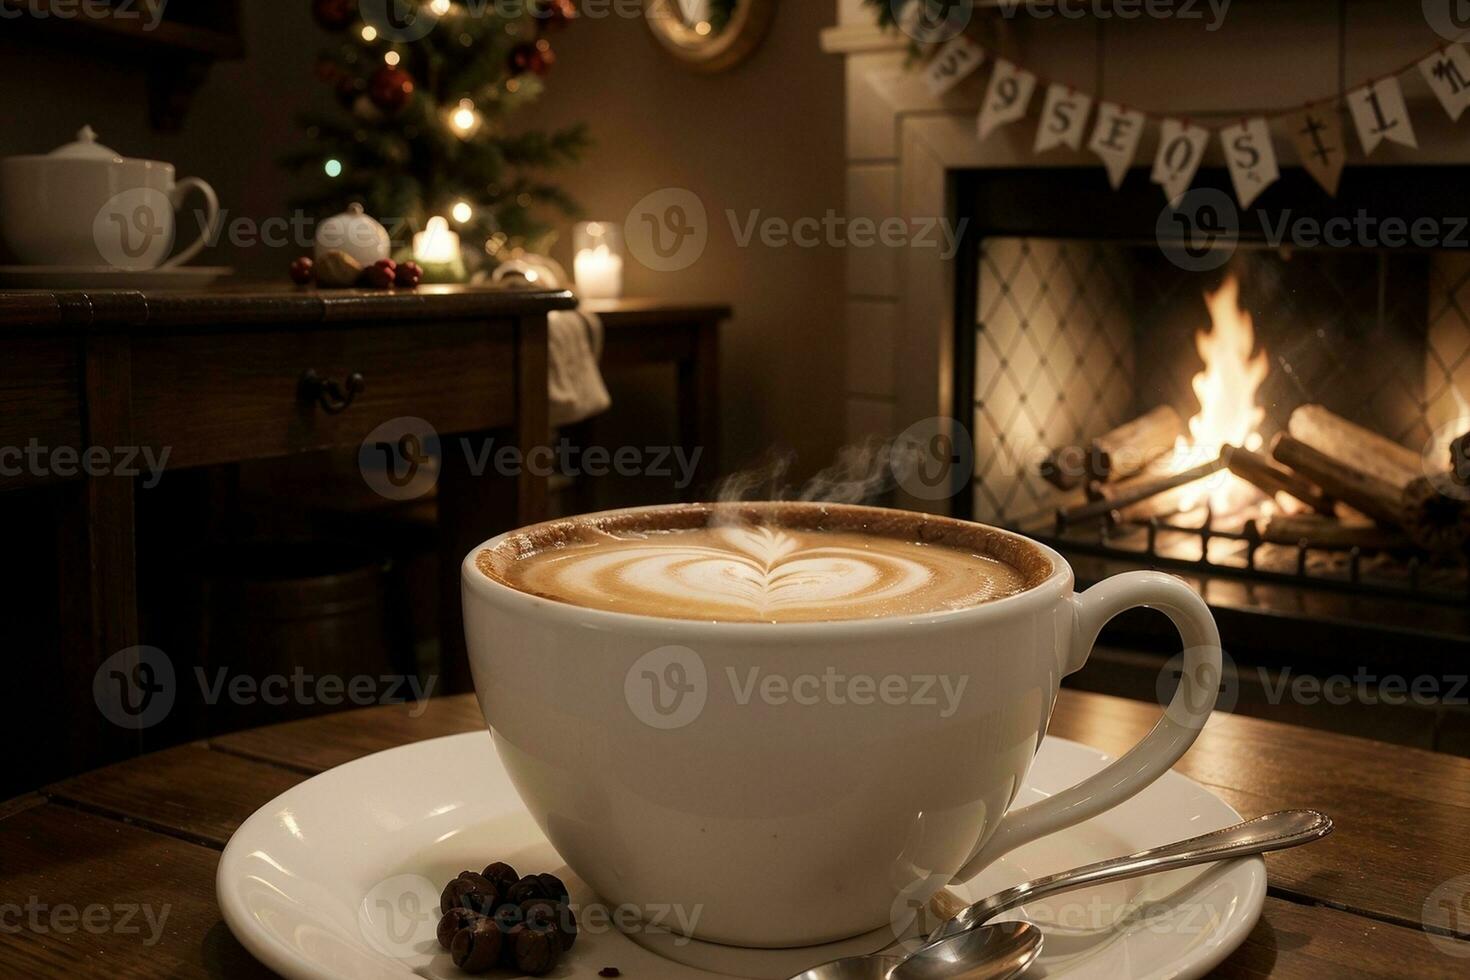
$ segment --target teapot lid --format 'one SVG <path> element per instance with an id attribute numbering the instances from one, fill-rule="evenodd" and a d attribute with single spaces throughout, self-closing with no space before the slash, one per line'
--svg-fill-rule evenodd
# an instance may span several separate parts
<path id="1" fill-rule="evenodd" d="M 48 156 L 58 158 L 117 161 L 122 159 L 120 154 L 108 147 L 97 142 L 96 132 L 86 124 L 77 134 L 76 141 L 61 146 L 52 151 Z"/>

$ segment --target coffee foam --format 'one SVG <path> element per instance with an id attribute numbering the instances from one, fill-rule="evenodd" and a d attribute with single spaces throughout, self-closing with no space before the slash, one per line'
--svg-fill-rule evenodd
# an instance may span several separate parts
<path id="1" fill-rule="evenodd" d="M 544 524 L 518 533 L 476 557 L 481 572 L 517 590 L 586 607 L 671 618 L 755 622 L 846 620 L 926 613 L 977 605 L 1033 588 L 1052 573 L 1051 563 L 1039 550 L 993 529 L 924 515 L 862 507 L 775 503 L 763 504 L 696 505 L 600 515 Z"/>

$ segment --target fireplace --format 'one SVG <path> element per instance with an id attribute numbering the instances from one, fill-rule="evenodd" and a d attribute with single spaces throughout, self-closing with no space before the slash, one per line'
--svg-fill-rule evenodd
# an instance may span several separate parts
<path id="1" fill-rule="evenodd" d="M 1022 531 L 1060 548 L 1085 584 L 1128 568 L 1158 567 L 1190 577 L 1218 613 L 1227 649 L 1238 662 L 1329 670 L 1349 664 L 1399 662 L 1411 650 L 1415 670 L 1451 676 L 1470 649 L 1470 590 L 1464 536 L 1470 525 L 1461 502 L 1432 483 L 1470 409 L 1470 249 L 1451 219 L 1460 169 L 1427 167 L 1351 172 L 1335 202 L 1295 171 L 1239 218 L 1240 233 L 1207 250 L 1171 233 L 1158 188 L 1135 172 L 1118 193 L 1067 171 L 980 170 L 955 172 L 952 199 L 971 226 L 955 269 L 953 414 L 975 442 L 974 465 L 956 488 L 955 513 Z M 1282 219 L 1308 229 L 1359 215 L 1432 219 L 1441 236 L 1418 247 L 1379 247 L 1358 229 L 1351 245 L 1303 245 L 1300 233 L 1278 241 Z M 1395 487 L 1381 514 L 1371 498 L 1354 499 L 1372 518 L 1323 489 L 1309 458 L 1325 440 L 1330 449 L 1364 456 Z M 1145 615 L 1119 621 L 1110 639 L 1135 646 L 1165 639 L 1161 622 Z M 1425 482 L 1423 526 L 1405 530 L 1399 487 Z M 1195 185 L 1207 194 L 1228 186 L 1225 174 L 1204 172 Z"/>

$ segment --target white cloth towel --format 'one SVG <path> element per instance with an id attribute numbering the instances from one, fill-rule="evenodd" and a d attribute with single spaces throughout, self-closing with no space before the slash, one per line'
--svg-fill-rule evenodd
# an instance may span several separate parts
<path id="1" fill-rule="evenodd" d="M 599 369 L 604 337 L 601 319 L 589 311 L 579 309 L 575 311 L 553 311 L 548 317 L 550 421 L 553 427 L 569 425 L 605 412 L 611 405 L 611 398 Z M 542 256 L 528 255 L 499 265 L 492 278 L 493 282 L 510 286 L 545 288 L 570 288 L 566 272 L 553 260 Z"/>

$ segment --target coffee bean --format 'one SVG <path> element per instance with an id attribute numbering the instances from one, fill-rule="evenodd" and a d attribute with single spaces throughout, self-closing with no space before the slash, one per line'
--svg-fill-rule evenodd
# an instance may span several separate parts
<path id="1" fill-rule="evenodd" d="M 437 929 L 438 942 L 446 950 L 450 949 L 455 934 L 462 929 L 471 927 L 484 916 L 462 907 L 456 907 L 451 909 L 443 915 Z"/>
<path id="2" fill-rule="evenodd" d="M 563 904 L 568 904 L 570 899 L 569 891 L 564 883 L 557 876 L 547 873 L 543 873 L 536 876 L 547 896 Z"/>
<path id="3" fill-rule="evenodd" d="M 450 909 L 461 907 L 485 915 L 491 915 L 501 904 L 499 894 L 495 886 L 483 876 L 475 872 L 465 871 L 447 885 L 441 895 L 440 910 L 447 913 Z"/>
<path id="4" fill-rule="evenodd" d="M 517 905 L 521 905 L 528 901 L 540 898 L 550 898 L 551 896 L 546 893 L 543 885 L 537 875 L 528 875 L 517 882 L 506 894 L 506 901 Z"/>
<path id="5" fill-rule="evenodd" d="M 570 950 L 575 943 L 578 929 L 574 912 L 568 905 L 551 899 L 535 899 L 524 902 L 521 908 L 526 924 L 533 926 L 545 924 L 553 928 L 558 933 L 563 950 Z"/>
<path id="6" fill-rule="evenodd" d="M 450 950 L 453 961 L 458 968 L 471 973 L 482 973 L 494 968 L 500 961 L 505 937 L 491 920 L 481 917 L 472 927 L 460 930 L 454 935 Z"/>
<path id="7" fill-rule="evenodd" d="M 487 866 L 481 874 L 495 885 L 500 895 L 507 895 L 511 887 L 519 881 L 520 876 L 512 866 L 503 862 L 496 862 Z"/>
<path id="8" fill-rule="evenodd" d="M 542 976 L 554 969 L 560 959 L 562 947 L 556 930 L 542 931 L 524 924 L 515 931 L 515 966 L 530 976 Z"/>
<path id="9" fill-rule="evenodd" d="M 621 972 L 619 968 L 615 967 L 605 967 L 600 970 L 598 974 L 599 977 L 608 978 L 617 978 L 621 976 Z"/>

